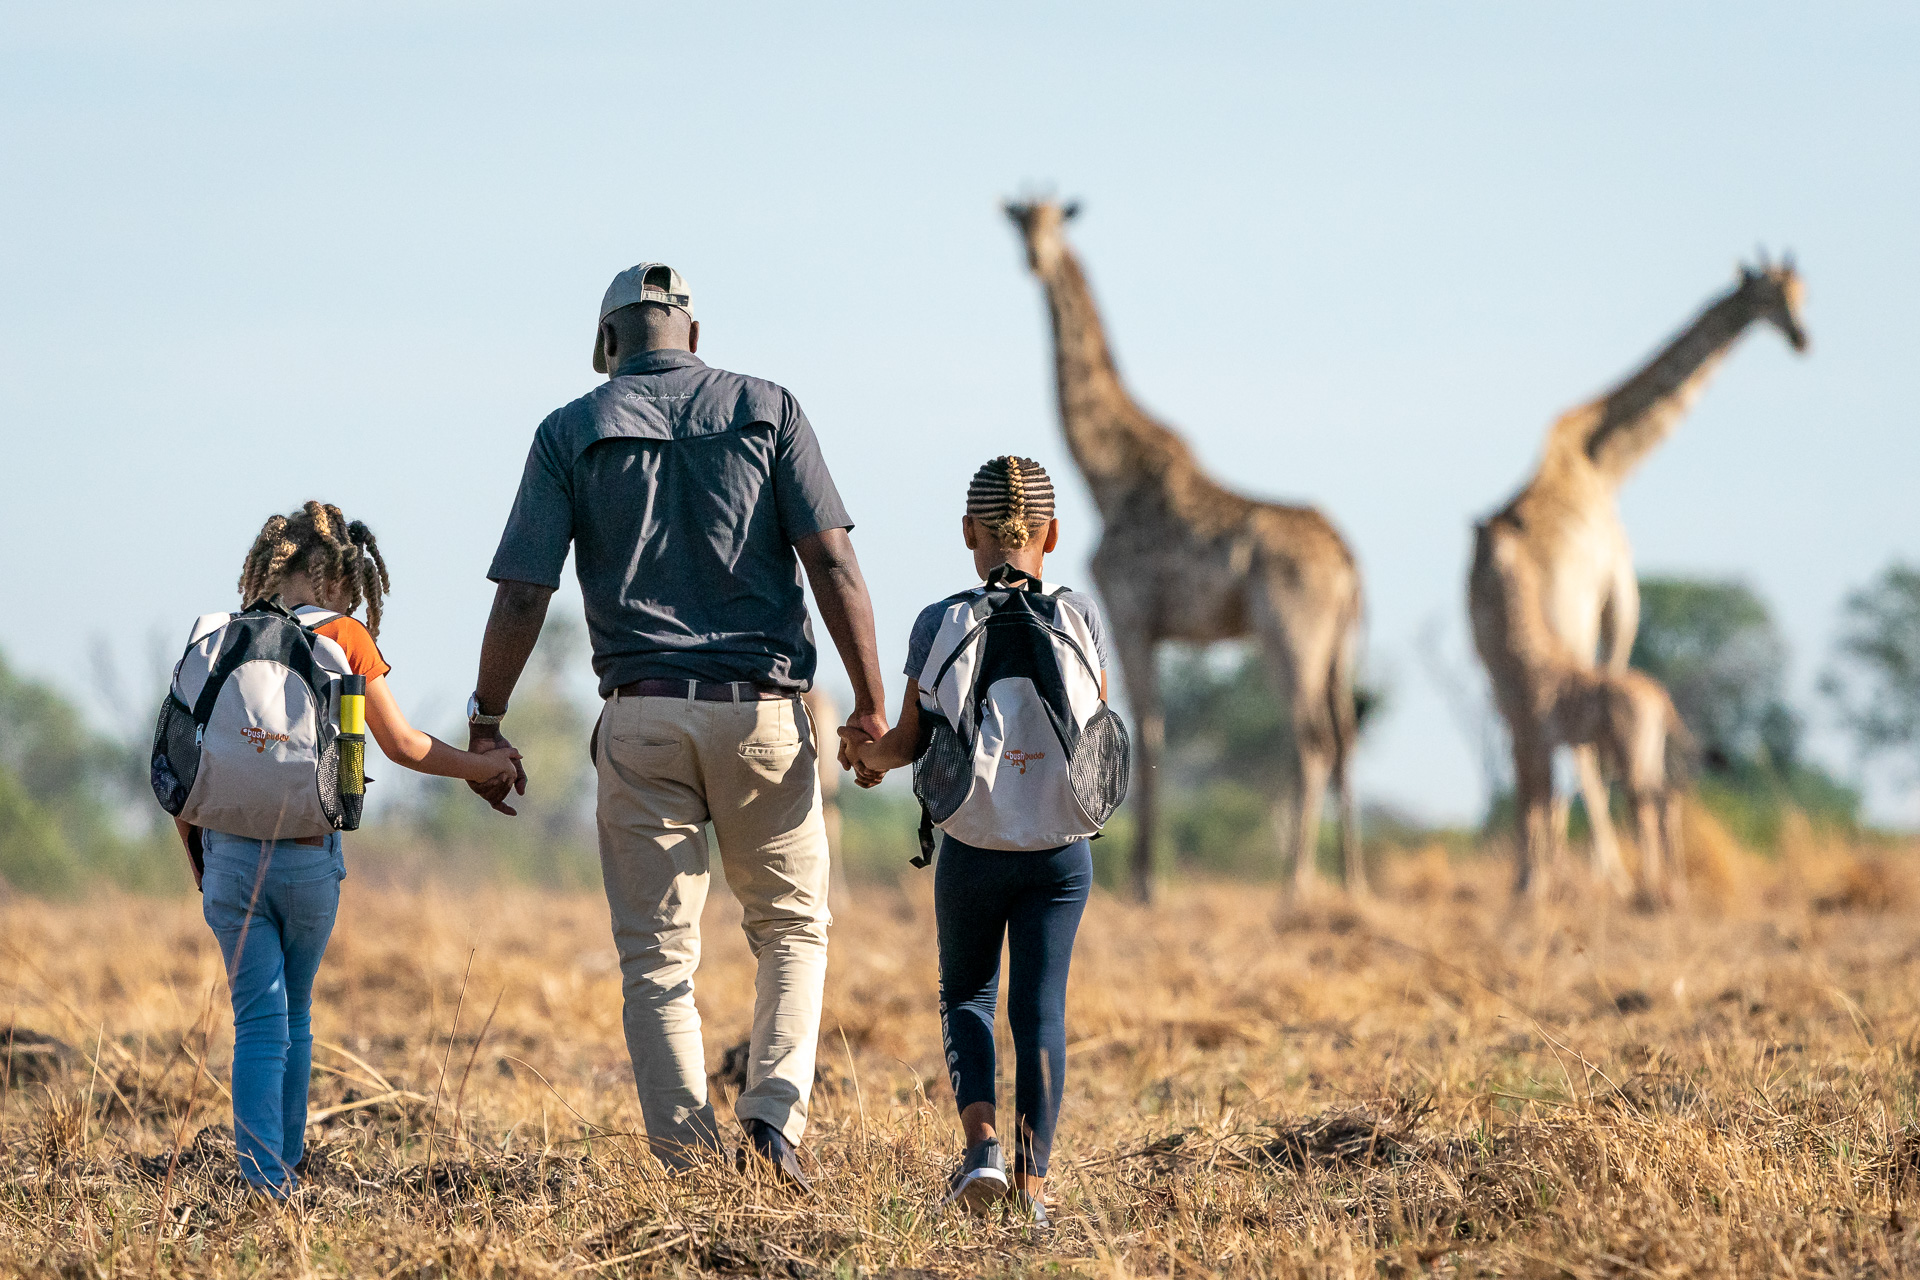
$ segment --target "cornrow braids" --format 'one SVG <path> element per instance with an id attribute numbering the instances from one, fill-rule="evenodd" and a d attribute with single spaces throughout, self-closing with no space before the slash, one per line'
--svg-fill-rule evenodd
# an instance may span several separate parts
<path id="1" fill-rule="evenodd" d="M 977 470 L 969 486 L 966 514 L 983 523 L 1002 548 L 1023 549 L 1041 527 L 1054 518 L 1054 490 L 1049 476 L 1042 466 L 1030 458 L 1008 455 L 989 460 Z"/>
<path id="2" fill-rule="evenodd" d="M 310 500 L 297 512 L 269 517 L 246 556 L 238 586 L 244 606 L 276 593 L 289 575 L 303 571 L 330 596 L 345 603 L 348 613 L 367 603 L 367 630 L 378 638 L 384 596 L 390 592 L 390 576 L 371 530 L 360 520 L 349 523 L 339 507 Z"/>

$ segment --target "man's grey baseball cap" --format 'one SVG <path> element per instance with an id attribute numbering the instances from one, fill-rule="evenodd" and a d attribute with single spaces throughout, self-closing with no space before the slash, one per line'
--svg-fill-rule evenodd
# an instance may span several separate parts
<path id="1" fill-rule="evenodd" d="M 666 263 L 639 263 L 618 274 L 607 289 L 600 308 L 600 321 L 618 309 L 645 302 L 681 308 L 691 319 L 692 313 L 691 296 L 683 277 Z M 596 372 L 607 373 L 602 333 L 597 323 L 593 354 L 593 367 Z"/>

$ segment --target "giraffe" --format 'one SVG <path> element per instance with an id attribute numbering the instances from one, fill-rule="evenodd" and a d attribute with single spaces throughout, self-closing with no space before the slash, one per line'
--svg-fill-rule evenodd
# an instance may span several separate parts
<path id="1" fill-rule="evenodd" d="M 1335 527 L 1315 509 L 1260 501 L 1231 492 L 1207 476 L 1185 442 L 1135 403 L 1118 375 L 1087 280 L 1063 234 L 1078 207 L 1045 200 L 1004 206 L 1023 236 L 1030 268 L 1043 285 L 1052 320 L 1060 416 L 1067 443 L 1105 524 L 1091 567 L 1111 619 L 1119 664 L 1139 732 L 1133 785 L 1138 827 L 1131 863 L 1133 893 L 1143 901 L 1150 899 L 1159 801 L 1157 767 L 1165 740 L 1156 650 L 1162 640 L 1207 642 L 1253 636 L 1282 705 L 1290 710 L 1294 744 L 1288 788 L 1291 805 L 1275 804 L 1275 824 L 1283 857 L 1291 862 L 1290 893 L 1305 893 L 1313 884 L 1321 811 L 1329 783 L 1339 789 L 1344 882 L 1356 895 L 1366 891 L 1350 766 L 1357 731 L 1353 684 L 1362 613 L 1361 578 L 1354 558 Z"/>
<path id="2" fill-rule="evenodd" d="M 1557 660 L 1538 637 L 1516 649 L 1488 651 L 1482 622 L 1508 607 L 1505 596 L 1522 583 L 1537 593 L 1544 630 L 1579 666 L 1625 671 L 1637 629 L 1639 602 L 1631 549 L 1617 509 L 1617 491 L 1627 476 L 1676 427 L 1739 337 L 1758 320 L 1775 326 L 1798 353 L 1809 344 L 1800 320 L 1803 287 L 1790 256 L 1776 266 L 1762 257 L 1756 267 L 1741 266 L 1735 286 L 1717 298 L 1645 364 L 1614 389 L 1563 414 L 1548 432 L 1541 462 L 1533 478 L 1490 521 L 1518 538 L 1536 572 L 1515 576 L 1492 573 L 1491 562 L 1477 555 L 1469 579 L 1469 606 L 1477 644 L 1513 740 L 1516 775 L 1538 768 L 1537 751 L 1545 732 L 1526 690 L 1528 668 Z M 1619 892 L 1630 888 L 1609 813 L 1607 791 L 1593 747 L 1575 745 L 1574 754 L 1593 835 L 1591 854 L 1595 873 Z M 1545 830 L 1521 829 L 1522 861 L 1516 887 L 1527 888 L 1532 868 L 1557 845 L 1563 817 L 1554 816 L 1554 841 L 1544 845 Z"/>
<path id="3" fill-rule="evenodd" d="M 1491 669 L 1505 673 L 1495 686 L 1510 722 L 1523 727 L 1514 734 L 1517 811 L 1522 837 L 1516 849 L 1516 891 L 1542 893 L 1561 831 L 1552 806 L 1552 752 L 1561 745 L 1592 750 L 1606 775 L 1623 783 L 1635 813 L 1641 862 L 1640 901 L 1651 907 L 1684 897 L 1685 883 L 1680 834 L 1680 801 L 1694 744 L 1662 683 L 1642 671 L 1588 666 L 1548 628 L 1540 587 L 1541 569 L 1519 528 L 1498 518 L 1475 526 L 1474 581 L 1499 584 L 1499 589 L 1475 597 L 1472 619 L 1476 645 Z"/>

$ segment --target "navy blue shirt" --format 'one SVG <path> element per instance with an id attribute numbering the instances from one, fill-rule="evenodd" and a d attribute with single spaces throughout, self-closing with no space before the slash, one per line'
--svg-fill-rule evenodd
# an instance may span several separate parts
<path id="1" fill-rule="evenodd" d="M 572 543 L 602 696 L 642 677 L 746 682 L 801 692 L 811 684 L 817 661 L 794 542 L 826 529 L 852 527 L 808 420 L 790 392 L 773 383 L 710 367 L 687 351 L 653 350 L 623 360 L 607 383 L 550 415 L 536 432 L 511 514 L 487 576 L 556 588 Z"/>

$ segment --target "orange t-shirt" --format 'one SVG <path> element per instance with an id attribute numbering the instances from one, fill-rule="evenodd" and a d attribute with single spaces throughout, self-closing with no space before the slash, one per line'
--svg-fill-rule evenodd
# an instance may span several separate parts
<path id="1" fill-rule="evenodd" d="M 341 616 L 313 628 L 315 633 L 333 640 L 340 645 L 347 655 L 351 671 L 370 680 L 388 674 L 391 668 L 382 656 L 372 635 L 362 623 L 350 616 Z"/>

